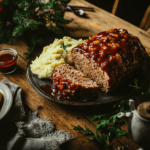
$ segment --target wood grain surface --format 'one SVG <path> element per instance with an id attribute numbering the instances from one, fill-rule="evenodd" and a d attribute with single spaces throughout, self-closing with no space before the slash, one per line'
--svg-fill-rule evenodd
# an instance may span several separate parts
<path id="1" fill-rule="evenodd" d="M 48 118 L 52 120 L 56 126 L 57 129 L 63 129 L 76 137 L 71 141 L 61 146 L 61 148 L 65 150 L 98 150 L 99 148 L 93 143 L 87 140 L 88 137 L 83 134 L 77 132 L 73 130 L 73 126 L 79 125 L 84 128 L 86 124 L 86 126 L 95 133 L 95 128 L 97 124 L 96 122 L 89 122 L 94 115 L 99 114 L 106 112 L 110 112 L 113 108 L 112 107 L 112 103 L 95 106 L 80 107 L 63 105 L 54 103 L 47 100 L 38 94 L 31 86 L 27 80 L 26 75 L 26 66 L 28 61 L 25 58 L 24 54 L 27 50 L 27 47 L 23 39 L 16 39 L 12 45 L 4 44 L 0 44 L 2 48 L 10 47 L 16 50 L 19 56 L 17 64 L 18 68 L 13 74 L 7 75 L 0 73 L 0 81 L 4 76 L 12 82 L 16 83 L 22 87 L 23 91 L 22 95 L 24 103 L 33 111 L 37 111 L 41 118 Z M 150 54 L 150 36 L 148 33 L 141 29 L 105 11 L 83 0 L 71 0 L 70 4 L 73 5 L 87 6 L 94 7 L 94 12 L 85 11 L 87 18 L 78 17 L 71 12 L 66 12 L 64 16 L 73 20 L 73 22 L 66 26 L 66 30 L 70 35 L 78 37 L 88 37 L 99 32 L 113 28 L 124 28 L 134 35 L 138 36 L 147 50 L 148 54 Z M 128 150 L 135 150 L 140 147 L 133 142 L 131 138 L 123 137 L 121 138 L 117 138 L 113 140 L 111 144 L 116 148 L 124 146 Z M 50 43 L 54 40 L 55 36 L 47 33 L 49 37 L 47 41 Z M 126 130 L 126 125 L 122 125 L 122 130 Z M 39 50 L 42 51 L 42 48 Z"/>

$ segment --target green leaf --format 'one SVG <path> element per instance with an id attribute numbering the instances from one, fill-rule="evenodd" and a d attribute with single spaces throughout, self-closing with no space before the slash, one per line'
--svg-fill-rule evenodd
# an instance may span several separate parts
<path id="1" fill-rule="evenodd" d="M 43 39 L 37 36 L 31 36 L 29 40 L 28 38 L 26 41 L 28 48 L 28 52 L 26 53 L 24 53 L 26 57 L 26 59 L 28 59 L 32 57 L 35 53 L 35 48 L 36 50 L 37 46 L 41 45 L 44 41 Z"/>
<path id="2" fill-rule="evenodd" d="M 65 51 L 65 46 L 63 42 L 61 46 L 60 44 L 60 48 L 63 48 Z"/>
<path id="3" fill-rule="evenodd" d="M 97 120 L 95 119 L 99 119 L 99 115 L 94 115 L 94 116 L 91 120 L 91 122 Z"/>
<path id="4" fill-rule="evenodd" d="M 97 120 L 95 119 L 99 119 L 100 121 L 101 117 L 106 116 L 106 114 L 102 114 L 104 115 L 95 115 L 91 120 L 91 122 Z"/>
<path id="5" fill-rule="evenodd" d="M 4 6 L 4 11 L 8 12 L 6 15 L 1 15 L 0 26 L 0 43 L 10 43 L 13 41 L 13 37 L 21 36 L 26 37 L 26 33 L 28 33 L 31 31 L 36 31 L 32 33 L 31 34 L 31 35 L 36 34 L 39 30 L 45 28 L 49 23 L 49 29 L 53 31 L 60 36 L 65 35 L 67 35 L 65 31 L 65 25 L 72 21 L 72 20 L 64 18 L 64 13 L 60 7 L 63 4 L 67 2 L 67 0 L 48 0 L 48 2 L 42 2 L 42 3 L 38 0 L 10 0 L 4 0 L 0 2 L 1 5 Z M 28 50 L 26 54 L 27 58 L 28 58 L 35 54 L 35 48 L 37 44 L 33 43 L 33 45 L 28 46 Z M 6 21 L 8 20 L 12 23 L 10 27 L 6 26 Z M 53 9 L 52 11 L 48 12 L 43 12 L 43 9 L 51 9 L 49 8 Z M 66 45 L 65 49 L 70 46 Z M 7 7 L 9 8 L 8 11 L 7 11 Z M 28 37 L 30 40 L 30 35 Z"/>
<path id="6" fill-rule="evenodd" d="M 150 88 L 146 87 L 139 87 L 138 84 L 138 79 L 135 78 L 134 80 L 134 84 L 136 85 L 128 85 L 131 86 L 135 89 L 132 90 L 135 91 L 141 90 L 142 92 L 141 91 L 142 96 L 144 94 L 149 94 L 150 92 Z"/>
<path id="7" fill-rule="evenodd" d="M 70 44 L 66 45 L 65 46 L 63 42 L 61 46 L 60 44 L 60 48 L 63 48 L 66 52 L 66 48 L 72 46 Z"/>
<path id="8" fill-rule="evenodd" d="M 97 144 L 100 149 L 102 148 L 106 148 L 110 150 L 112 150 L 112 146 L 108 143 L 111 143 L 112 139 L 114 139 L 116 137 L 126 136 L 128 135 L 125 131 L 121 131 L 120 129 L 121 125 L 125 122 L 123 120 L 117 119 L 117 114 L 120 112 L 125 112 L 130 111 L 130 108 L 128 104 L 128 100 L 122 100 L 113 106 L 113 108 L 117 108 L 116 110 L 110 113 L 98 115 L 96 115 L 90 120 L 93 121 L 98 120 L 98 125 L 96 127 L 96 134 L 95 134 L 91 131 L 88 128 L 84 129 L 79 126 L 75 128 L 77 130 L 81 132 L 83 132 L 87 135 L 91 137 L 92 138 L 87 140 L 92 141 L 96 144 Z M 103 120 L 102 117 L 105 117 Z M 120 107 L 117 107 L 118 106 Z"/>
<path id="9" fill-rule="evenodd" d="M 117 121 L 116 120 L 117 114 L 113 116 L 113 122 Z"/>
<path id="10" fill-rule="evenodd" d="M 69 44 L 64 47 L 66 48 L 71 46 L 71 44 L 70 44 Z"/>
<path id="11" fill-rule="evenodd" d="M 126 136 L 128 134 L 124 131 L 121 131 L 118 127 L 115 131 L 115 136 L 117 137 Z"/>
<path id="12" fill-rule="evenodd" d="M 135 78 L 134 80 L 134 84 L 138 87 L 138 79 Z"/>

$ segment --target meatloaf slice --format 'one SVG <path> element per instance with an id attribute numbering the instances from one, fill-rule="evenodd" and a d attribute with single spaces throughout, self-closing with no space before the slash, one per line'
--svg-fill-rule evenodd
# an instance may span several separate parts
<path id="1" fill-rule="evenodd" d="M 83 99 L 87 99 L 87 98 L 95 95 L 96 93 L 97 88 L 98 90 L 98 85 L 93 81 L 89 78 L 88 78 L 81 72 L 80 72 L 73 68 L 75 67 L 70 66 L 67 64 L 63 64 L 56 67 L 55 68 L 52 79 L 53 81 L 53 87 L 55 88 L 65 96 L 67 95 L 74 96 L 80 96 L 82 100 Z"/>
<path id="2" fill-rule="evenodd" d="M 128 31 L 124 29 L 110 29 L 110 30 L 102 32 L 89 38 L 83 43 L 72 49 L 71 54 L 71 58 L 76 68 L 88 77 L 95 81 L 99 86 L 101 90 L 107 93 L 108 92 L 115 87 L 121 83 L 120 81 L 125 80 L 131 75 L 132 75 L 137 68 L 141 67 L 143 63 L 146 56 L 146 52 L 145 49 L 142 44 L 138 38 L 128 33 Z"/>

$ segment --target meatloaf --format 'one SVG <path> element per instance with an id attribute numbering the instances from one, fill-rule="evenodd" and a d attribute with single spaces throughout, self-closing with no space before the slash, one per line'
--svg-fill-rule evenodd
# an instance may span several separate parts
<path id="1" fill-rule="evenodd" d="M 73 48 L 70 55 L 75 67 L 85 75 L 95 81 L 99 86 L 101 90 L 107 93 L 108 92 L 121 83 L 120 81 L 125 80 L 129 77 L 128 76 L 132 75 L 134 71 L 138 68 L 142 66 L 143 63 L 146 56 L 146 52 L 145 49 L 139 39 L 139 38 L 128 33 L 128 31 L 124 29 L 110 29 L 110 30 L 102 32 L 99 33 L 88 39 L 82 44 L 78 45 L 78 46 Z"/>
<path id="2" fill-rule="evenodd" d="M 62 95 L 67 96 L 65 95 L 74 96 L 80 96 L 81 99 L 87 99 L 87 98 L 95 95 L 98 88 L 99 88 L 97 84 L 89 78 L 88 78 L 81 72 L 80 72 L 73 68 L 75 67 L 70 66 L 67 64 L 63 64 L 56 67 L 55 68 L 52 79 L 53 81 L 53 87 L 59 91 Z"/>

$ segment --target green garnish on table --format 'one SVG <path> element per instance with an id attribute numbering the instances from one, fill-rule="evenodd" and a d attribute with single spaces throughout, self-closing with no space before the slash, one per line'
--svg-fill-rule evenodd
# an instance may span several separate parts
<path id="1" fill-rule="evenodd" d="M 96 120 L 97 122 L 96 130 L 96 134 L 95 134 L 85 126 L 85 129 L 79 126 L 72 126 L 74 127 L 73 129 L 86 134 L 86 135 L 92 137 L 87 140 L 92 141 L 100 148 L 106 148 L 110 150 L 114 149 L 113 148 L 111 144 L 112 140 L 113 139 L 117 137 L 117 138 L 123 136 L 128 136 L 127 132 L 125 131 L 121 131 L 120 128 L 125 122 L 123 120 L 117 119 L 117 114 L 120 112 L 130 112 L 131 110 L 131 109 L 128 104 L 128 99 L 124 100 L 123 100 L 113 105 L 114 111 L 110 113 L 98 115 L 95 115 L 91 120 L 91 122 Z M 142 91 L 141 94 L 149 94 L 150 92 L 150 88 L 144 87 L 139 87 L 138 84 L 138 79 L 135 78 L 134 80 L 134 84 L 136 85 L 128 85 L 132 87 L 133 87 L 133 91 Z"/>
<path id="2" fill-rule="evenodd" d="M 90 120 L 93 121 L 97 120 L 98 125 L 96 127 L 96 134 L 95 134 L 86 127 L 83 129 L 82 127 L 78 126 L 74 126 L 73 130 L 79 130 L 77 131 L 82 132 L 91 137 L 91 138 L 87 140 L 92 141 L 99 146 L 97 147 L 102 148 L 112 149 L 112 146 L 110 144 L 113 138 L 118 137 L 125 136 L 129 135 L 124 131 L 121 131 L 120 128 L 124 123 L 124 121 L 122 120 L 117 119 L 117 114 L 120 112 L 126 112 L 130 111 L 130 107 L 128 105 L 128 100 L 121 100 L 123 101 L 116 103 L 118 104 L 113 105 L 113 106 L 116 110 L 112 112 L 107 114 L 96 115 Z"/>

